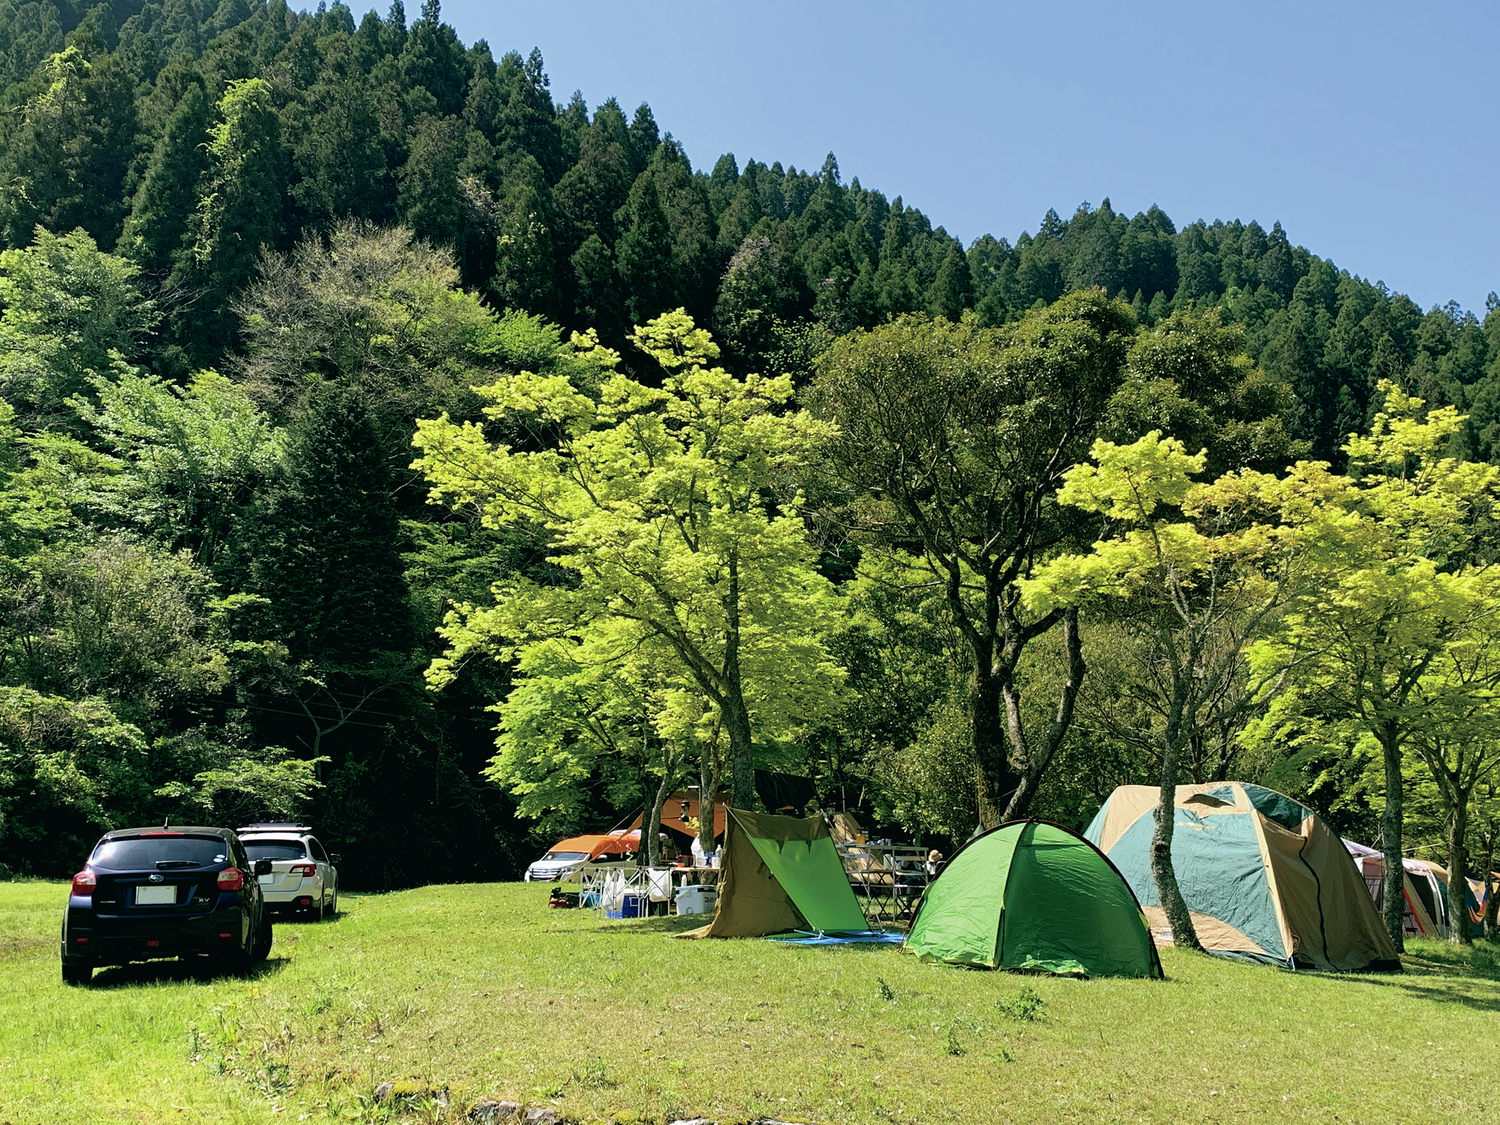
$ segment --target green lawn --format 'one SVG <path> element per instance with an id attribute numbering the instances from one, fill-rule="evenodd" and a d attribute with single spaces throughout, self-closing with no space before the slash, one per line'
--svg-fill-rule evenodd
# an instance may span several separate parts
<path id="1" fill-rule="evenodd" d="M 608 922 L 588 911 L 548 911 L 546 885 L 439 886 L 380 896 L 347 896 L 338 921 L 279 926 L 270 961 L 254 978 L 197 981 L 172 964 L 100 971 L 91 990 L 65 988 L 58 979 L 57 938 L 64 884 L 0 883 L 0 1121 L 16 1125 L 129 1122 L 452 1121 L 484 1094 L 555 1106 L 570 1120 L 656 1121 L 702 1114 L 723 1123 L 763 1116 L 822 1122 L 1482 1121 L 1500 1109 L 1491 1069 L 1500 1039 L 1500 958 L 1486 945 L 1469 954 L 1427 942 L 1414 949 L 1407 975 L 1340 978 L 1295 974 L 1164 951 L 1166 982 L 1032 978 L 923 965 L 892 947 L 792 948 L 761 941 L 691 942 L 668 939 L 690 919 Z M 370 1101 L 375 1085 L 402 1081 L 398 1110 Z M 1043 1001 L 1032 1021 L 1008 1013 L 1026 988 Z M 448 1109 L 423 1092 L 447 1089 Z"/>

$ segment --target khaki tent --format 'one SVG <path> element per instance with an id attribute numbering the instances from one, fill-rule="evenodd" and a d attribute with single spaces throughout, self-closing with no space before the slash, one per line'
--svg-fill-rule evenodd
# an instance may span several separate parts
<path id="1" fill-rule="evenodd" d="M 852 890 L 823 816 L 796 818 L 731 809 L 727 813 L 725 838 L 714 921 L 681 937 L 753 937 L 800 929 L 820 932 L 865 932 L 869 927 Z"/>
<path id="2" fill-rule="evenodd" d="M 1446 936 L 1446 928 L 1429 908 L 1429 903 L 1435 904 L 1426 865 L 1414 866 L 1413 860 L 1403 860 L 1403 895 L 1405 910 L 1403 927 L 1405 935 L 1428 937 Z M 1382 852 L 1346 839 L 1342 842 L 1353 858 L 1367 886 L 1378 913 L 1383 909 L 1384 858 Z"/>
<path id="3" fill-rule="evenodd" d="M 1172 856 L 1176 875 L 1202 946 L 1217 955 L 1327 971 L 1400 970 L 1399 961 L 1355 863 L 1339 839 L 1313 812 L 1292 799 L 1259 786 L 1237 782 L 1177 786 Z M 1084 834 L 1111 860 L 1130 885 L 1159 940 L 1171 938 L 1150 868 L 1150 848 L 1159 789 L 1149 786 L 1126 786 L 1116 789 Z"/>

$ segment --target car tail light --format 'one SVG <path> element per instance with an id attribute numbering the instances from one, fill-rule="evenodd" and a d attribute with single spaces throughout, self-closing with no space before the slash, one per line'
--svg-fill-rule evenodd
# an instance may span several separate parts
<path id="1" fill-rule="evenodd" d="M 73 877 L 71 891 L 71 895 L 93 896 L 97 883 L 97 876 L 91 871 L 85 870 L 78 873 Z"/>
<path id="2" fill-rule="evenodd" d="M 243 874 L 237 867 L 228 867 L 217 874 L 217 885 L 220 891 L 239 891 L 243 889 L 244 879 Z"/>
<path id="3" fill-rule="evenodd" d="M 290 873 L 301 876 L 308 877 L 314 877 L 316 874 L 316 866 L 313 864 L 295 864 L 290 867 Z"/>

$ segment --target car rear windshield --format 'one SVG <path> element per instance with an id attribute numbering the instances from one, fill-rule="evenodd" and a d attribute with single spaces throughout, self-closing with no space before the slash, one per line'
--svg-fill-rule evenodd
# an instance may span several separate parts
<path id="1" fill-rule="evenodd" d="M 255 840 L 257 841 L 243 841 L 249 858 L 252 862 L 260 859 L 281 860 L 292 860 L 306 858 L 307 852 L 302 843 L 294 840 Z"/>
<path id="2" fill-rule="evenodd" d="M 177 867 L 203 867 L 225 862 L 229 847 L 223 838 L 194 836 L 145 836 L 118 838 L 102 841 L 89 861 L 94 865 L 112 870 L 152 870 L 163 865 Z"/>
<path id="3" fill-rule="evenodd" d="M 544 858 L 549 861 L 569 861 L 582 860 L 588 858 L 586 853 L 580 852 L 550 852 Z"/>

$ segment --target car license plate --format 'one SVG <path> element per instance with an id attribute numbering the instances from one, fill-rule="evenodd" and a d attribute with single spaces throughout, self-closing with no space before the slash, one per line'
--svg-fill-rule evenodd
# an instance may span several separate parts
<path id="1" fill-rule="evenodd" d="M 177 895 L 177 887 L 170 886 L 141 886 L 136 889 L 135 901 L 137 905 L 156 905 L 175 904 Z"/>

